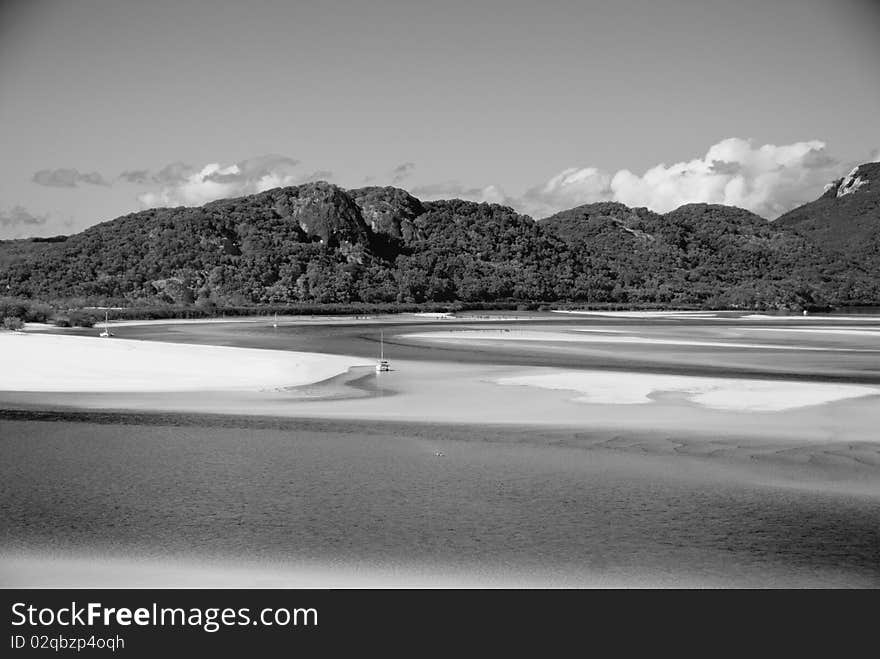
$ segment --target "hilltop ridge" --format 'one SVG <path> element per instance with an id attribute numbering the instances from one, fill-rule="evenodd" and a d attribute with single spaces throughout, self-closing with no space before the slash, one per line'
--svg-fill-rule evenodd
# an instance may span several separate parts
<path id="1" fill-rule="evenodd" d="M 880 161 L 856 166 L 844 177 L 829 184 L 823 194 L 816 200 L 789 211 L 776 220 L 779 225 L 792 230 L 825 248 L 850 256 L 874 273 L 880 272 Z"/>
<path id="2" fill-rule="evenodd" d="M 348 190 L 323 181 L 275 189 L 244 197 L 214 201 L 203 206 L 149 209 L 104 222 L 72 236 L 0 242 L 0 288 L 7 296 L 46 300 L 76 300 L 124 305 L 246 305 L 316 303 L 527 302 L 573 302 L 721 306 L 743 308 L 794 308 L 843 304 L 876 304 L 880 299 L 880 183 L 880 163 L 868 163 L 833 183 L 819 198 L 771 222 L 740 208 L 709 204 L 688 204 L 664 214 L 611 201 L 582 205 L 537 221 L 506 206 L 457 200 L 422 201 L 399 187 L 370 187 Z"/>

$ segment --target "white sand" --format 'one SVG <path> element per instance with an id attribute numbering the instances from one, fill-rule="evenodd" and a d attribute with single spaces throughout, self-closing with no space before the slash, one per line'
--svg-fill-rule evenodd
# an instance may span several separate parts
<path id="1" fill-rule="evenodd" d="M 450 570 L 437 571 L 341 565 L 325 565 L 303 562 L 292 565 L 252 562 L 243 559 L 204 561 L 176 557 L 152 558 L 109 556 L 56 555 L 35 553 L 0 556 L 0 571 L 3 588 L 297 588 L 317 589 L 340 588 L 427 587 L 465 587 L 478 584 L 482 586 L 492 585 L 491 581 L 474 574 L 456 574 Z"/>
<path id="2" fill-rule="evenodd" d="M 548 370 L 542 369 L 538 372 L 496 379 L 497 384 L 536 387 L 546 389 L 574 391 L 579 394 L 574 400 L 586 403 L 624 405 L 652 403 L 654 395 L 665 393 L 678 394 L 690 401 L 705 407 L 724 410 L 774 412 L 827 403 L 852 398 L 880 394 L 880 388 L 867 386 L 826 383 L 812 383 L 778 380 L 756 380 L 628 373 L 611 371 L 571 371 L 558 369 Z"/>
<path id="3" fill-rule="evenodd" d="M 862 352 L 867 350 L 856 348 L 843 348 L 786 344 L 748 343 L 729 341 L 711 341 L 669 338 L 654 338 L 635 335 L 613 330 L 571 328 L 566 331 L 512 330 L 503 329 L 477 330 L 457 330 L 404 334 L 401 338 L 454 342 L 493 341 L 518 341 L 615 344 L 639 344 L 681 346 L 735 348 L 796 351 L 829 351 Z"/>
<path id="4" fill-rule="evenodd" d="M 446 312 L 417 312 L 413 315 L 419 318 L 436 319 L 455 319 L 454 313 Z"/>
<path id="5" fill-rule="evenodd" d="M 111 320 L 109 324 L 110 328 L 141 326 L 166 325 L 201 325 L 224 324 L 247 324 L 261 326 L 267 326 L 275 322 L 275 315 L 262 315 L 258 316 L 222 317 L 181 319 L 119 320 Z M 293 325 L 311 325 L 315 324 L 326 325 L 349 323 L 353 321 L 379 321 L 383 316 L 312 316 L 308 315 L 286 316 L 278 315 L 277 320 L 278 324 Z M 94 326 L 99 330 L 103 328 L 104 322 L 100 321 Z"/>
<path id="6" fill-rule="evenodd" d="M 28 332 L 38 332 L 47 331 L 55 329 L 59 329 L 55 326 L 47 323 L 25 322 L 23 329 Z"/>
<path id="7" fill-rule="evenodd" d="M 720 314 L 728 314 L 737 312 L 709 311 L 677 311 L 673 310 L 667 311 L 598 311 L 576 310 L 552 310 L 552 313 L 563 314 L 595 316 L 626 318 L 715 318 Z"/>
<path id="8" fill-rule="evenodd" d="M 450 565 L 446 564 L 366 564 L 362 561 L 320 563 L 311 561 L 260 562 L 239 558 L 204 560 L 175 556 L 147 557 L 61 552 L 22 551 L 12 554 L 0 554 L 0 588 L 258 588 L 266 589 L 397 588 L 571 588 L 573 583 L 579 587 L 625 588 L 642 587 L 688 587 L 723 586 L 725 582 L 701 581 L 687 574 L 653 574 L 648 571 L 579 571 L 575 576 L 568 570 L 550 565 L 541 570 L 530 565 L 526 571 L 515 564 Z"/>
<path id="9" fill-rule="evenodd" d="M 762 332 L 803 333 L 814 335 L 824 334 L 848 336 L 866 336 L 874 338 L 880 338 L 880 326 L 874 327 L 854 327 L 846 328 L 822 327 L 800 328 L 785 327 L 781 328 L 772 327 L 743 327 L 738 329 L 742 331 Z"/>
<path id="10" fill-rule="evenodd" d="M 712 341 L 666 338 L 653 338 L 628 334 L 621 332 L 609 330 L 607 335 L 603 334 L 606 330 L 586 329 L 576 329 L 575 332 L 591 333 L 588 340 L 593 342 L 614 343 L 630 343 L 685 346 L 735 348 L 775 350 L 837 351 L 841 350 L 848 351 L 857 349 L 781 344 L 753 343 L 746 343 L 730 341 Z"/>
<path id="11" fill-rule="evenodd" d="M 644 311 L 598 311 L 576 310 L 551 310 L 556 314 L 564 314 L 632 319 L 723 320 L 774 321 L 807 321 L 811 322 L 820 321 L 826 322 L 860 320 L 865 321 L 871 319 L 864 314 L 831 315 L 827 314 L 805 315 L 797 313 L 781 314 L 744 313 L 740 311 L 721 310 L 681 311 L 672 310 Z"/>
<path id="12" fill-rule="evenodd" d="M 354 366 L 367 364 L 362 358 L 311 353 L 129 340 L 125 339 L 0 332 L 0 391 L 137 392 L 212 390 L 254 390 L 311 384 L 336 376 Z"/>
<path id="13" fill-rule="evenodd" d="M 764 321 L 768 320 L 789 321 L 806 321 L 813 322 L 818 321 L 823 322 L 846 321 L 869 321 L 873 317 L 866 314 L 836 315 L 822 314 L 802 316 L 804 315 L 783 315 L 761 314 L 748 314 L 737 318 L 743 320 L 757 320 Z"/>
<path id="14" fill-rule="evenodd" d="M 427 320 L 436 320 L 470 322 L 475 321 L 539 321 L 547 318 L 531 316 L 492 316 L 480 315 L 480 312 L 466 312 L 457 315 L 451 312 L 415 312 L 413 313 L 399 313 L 352 315 L 278 315 L 277 320 L 279 325 L 291 326 L 308 325 L 331 325 L 350 324 L 354 322 L 369 325 L 388 322 L 420 324 Z M 274 315 L 219 317 L 182 319 L 178 318 L 138 320 L 110 320 L 109 325 L 111 330 L 122 327 L 233 324 L 241 325 L 270 326 L 276 321 Z M 31 331 L 60 330 L 55 325 L 40 323 L 25 323 L 25 330 Z M 104 327 L 104 321 L 99 319 L 95 327 L 97 333 Z"/>

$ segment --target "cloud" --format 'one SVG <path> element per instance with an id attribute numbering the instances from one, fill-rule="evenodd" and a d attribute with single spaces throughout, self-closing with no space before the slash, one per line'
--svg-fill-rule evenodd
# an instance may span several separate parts
<path id="1" fill-rule="evenodd" d="M 178 185 L 186 181 L 187 178 L 194 174 L 197 170 L 190 165 L 178 161 L 167 165 L 151 177 L 153 182 L 169 186 Z"/>
<path id="2" fill-rule="evenodd" d="M 300 183 L 307 183 L 319 181 L 325 181 L 331 179 L 333 176 L 333 172 L 329 170 L 318 170 L 309 174 L 302 175 L 297 182 Z"/>
<path id="3" fill-rule="evenodd" d="M 108 186 L 110 185 L 102 176 L 102 175 L 96 172 L 91 172 L 89 173 L 81 173 L 79 176 L 79 181 L 89 184 L 94 185 Z"/>
<path id="4" fill-rule="evenodd" d="M 456 181 L 445 182 L 416 186 L 409 192 L 422 200 L 432 200 L 456 198 L 471 201 L 504 204 L 509 203 L 509 198 L 499 186 L 493 185 L 482 187 L 467 187 Z"/>
<path id="5" fill-rule="evenodd" d="M 210 163 L 198 168 L 179 162 L 170 164 L 150 177 L 149 181 L 162 186 L 159 190 L 142 193 L 138 198 L 141 204 L 146 207 L 187 205 L 192 206 L 199 205 L 218 199 L 252 194 L 273 188 L 332 178 L 332 172 L 323 169 L 305 175 L 296 171 L 300 161 L 276 154 L 267 154 L 224 166 L 218 163 Z"/>
<path id="6" fill-rule="evenodd" d="M 70 188 L 77 187 L 79 183 L 94 185 L 106 186 L 111 185 L 97 172 L 82 173 L 75 169 L 69 168 L 60 168 L 51 170 L 47 169 L 41 170 L 33 174 L 32 181 L 40 185 L 51 187 L 66 187 Z"/>
<path id="7" fill-rule="evenodd" d="M 48 219 L 48 215 L 36 216 L 32 214 L 20 205 L 16 205 L 7 211 L 0 210 L 0 226 L 5 227 L 15 227 L 23 225 L 30 226 L 36 226 L 45 224 Z"/>
<path id="8" fill-rule="evenodd" d="M 391 173 L 392 174 L 391 185 L 397 185 L 410 177 L 415 169 L 415 163 L 411 162 L 405 162 L 394 168 Z"/>
<path id="9" fill-rule="evenodd" d="M 149 171 L 145 169 L 139 170 L 127 170 L 120 173 L 118 179 L 122 180 L 128 183 L 141 185 L 149 183 L 152 179 Z"/>
<path id="10" fill-rule="evenodd" d="M 0 210 L 0 239 L 20 238 L 30 236 L 37 227 L 41 227 L 45 225 L 49 219 L 49 215 L 35 215 L 30 212 L 21 205 L 16 205 L 7 210 Z"/>
<path id="11" fill-rule="evenodd" d="M 630 206 L 645 206 L 659 212 L 667 212 L 683 204 L 696 202 L 715 203 L 743 207 L 771 220 L 796 206 L 816 198 L 821 192 L 824 184 L 840 175 L 841 163 L 827 152 L 825 142 L 814 140 L 778 146 L 770 144 L 756 147 L 749 139 L 729 138 L 711 146 L 703 157 L 670 165 L 660 164 L 639 175 L 625 169 L 612 174 L 593 167 L 565 169 L 542 185 L 531 188 L 514 203 L 538 218 L 566 208 L 598 201 L 618 201 Z"/>
<path id="12" fill-rule="evenodd" d="M 586 168 L 568 168 L 548 180 L 545 184 L 529 189 L 517 204 L 536 216 L 546 215 L 556 211 L 568 208 L 592 201 L 608 200 L 612 197 L 610 176 L 594 167 Z"/>

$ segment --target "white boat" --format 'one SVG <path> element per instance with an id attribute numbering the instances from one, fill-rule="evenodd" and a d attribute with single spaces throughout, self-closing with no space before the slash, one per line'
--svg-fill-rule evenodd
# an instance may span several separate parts
<path id="1" fill-rule="evenodd" d="M 384 358 L 384 333 L 380 331 L 380 356 L 377 361 L 375 369 L 377 373 L 387 372 L 391 371 L 390 362 Z"/>
<path id="2" fill-rule="evenodd" d="M 278 326 L 277 312 L 274 316 L 273 328 L 277 328 Z"/>
<path id="3" fill-rule="evenodd" d="M 105 312 L 105 318 L 104 329 L 99 335 L 100 337 L 105 338 L 113 337 L 114 335 L 109 329 L 109 312 Z"/>

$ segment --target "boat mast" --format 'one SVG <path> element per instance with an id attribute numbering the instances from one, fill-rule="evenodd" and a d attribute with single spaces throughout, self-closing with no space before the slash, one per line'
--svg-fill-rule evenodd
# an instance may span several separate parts
<path id="1" fill-rule="evenodd" d="M 384 332 L 380 330 L 380 360 L 384 360 Z"/>

